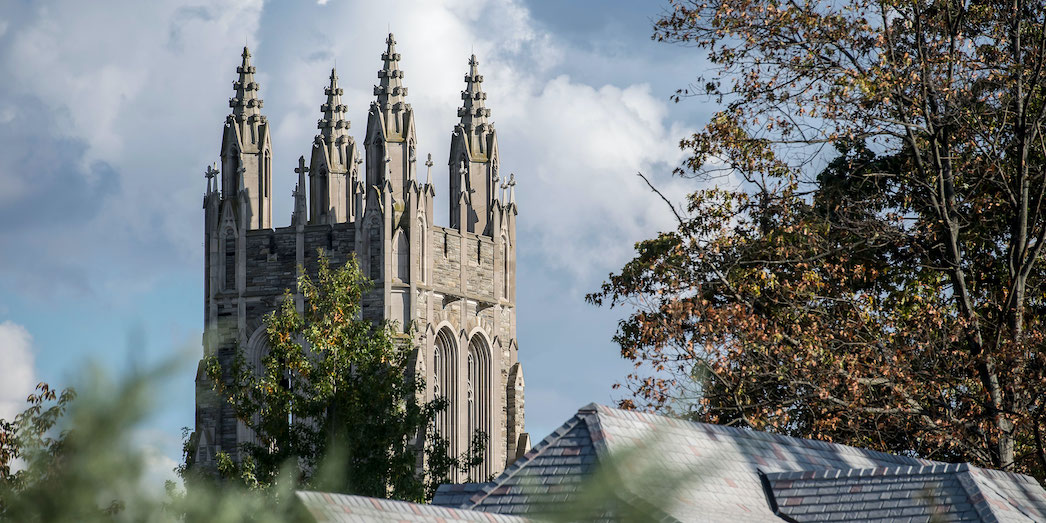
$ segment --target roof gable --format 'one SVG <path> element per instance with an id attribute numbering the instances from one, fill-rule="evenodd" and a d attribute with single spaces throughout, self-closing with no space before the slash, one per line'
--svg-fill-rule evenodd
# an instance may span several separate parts
<path id="1" fill-rule="evenodd" d="M 441 485 L 432 503 L 509 514 L 523 514 L 539 512 L 548 505 L 567 500 L 577 489 L 582 481 L 591 473 L 597 459 L 589 428 L 582 416 L 575 415 L 510 466 L 491 483 L 464 485 Z"/>

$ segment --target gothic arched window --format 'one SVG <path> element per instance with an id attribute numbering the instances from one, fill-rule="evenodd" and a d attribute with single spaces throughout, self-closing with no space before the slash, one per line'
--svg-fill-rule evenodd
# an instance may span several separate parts
<path id="1" fill-rule="evenodd" d="M 436 432 L 448 441 L 448 453 L 452 456 L 456 456 L 459 452 L 457 442 L 457 418 L 456 411 L 457 407 L 456 380 L 456 345 L 453 336 L 448 328 L 443 328 L 437 333 L 433 347 L 433 398 L 443 397 L 447 403 L 446 408 L 437 414 L 435 425 Z"/>
<path id="2" fill-rule="evenodd" d="M 227 291 L 232 291 L 236 289 L 236 239 L 235 234 L 232 228 L 228 228 L 223 236 L 224 250 L 223 264 L 224 266 L 224 278 L 222 282 L 222 288 Z"/>
<path id="3" fill-rule="evenodd" d="M 487 443 L 481 463 L 470 470 L 470 480 L 475 481 L 485 481 L 491 473 L 491 449 L 494 445 L 491 418 L 492 414 L 491 401 L 491 357 L 489 345 L 481 335 L 477 334 L 472 337 L 469 344 L 467 371 L 467 391 L 469 395 L 468 412 L 468 437 L 470 441 L 478 431 L 486 435 Z"/>
<path id="4" fill-rule="evenodd" d="M 370 220 L 367 229 L 367 233 L 368 271 L 367 275 L 371 280 L 378 281 L 382 279 L 381 268 L 381 254 L 382 246 L 380 240 L 380 231 L 381 223 L 376 217 Z"/>
<path id="5" fill-rule="evenodd" d="M 264 166 L 262 176 L 262 189 L 261 194 L 266 197 L 270 197 L 270 184 L 266 183 L 271 175 L 271 153 L 266 150 L 264 160 Z"/>
<path id="6" fill-rule="evenodd" d="M 471 439 L 474 438 L 478 428 L 477 424 L 480 413 L 476 409 L 476 400 L 474 388 L 476 384 L 475 367 L 475 356 L 470 346 L 470 350 L 467 356 L 466 387 L 466 410 L 467 414 L 466 433 L 468 436 L 471 444 Z M 478 468 L 475 467 L 469 471 L 470 481 L 480 481 L 478 474 Z"/>
<path id="7" fill-rule="evenodd" d="M 395 244 L 397 265 L 396 278 L 403 282 L 409 282 L 410 256 L 407 237 L 403 230 L 399 230 L 396 234 Z"/>
<path id="8" fill-rule="evenodd" d="M 506 300 L 510 300 L 510 277 L 509 270 L 510 266 L 509 255 L 509 248 L 506 236 L 502 236 L 502 242 L 503 250 L 502 248 L 503 268 L 503 296 Z"/>
<path id="9" fill-rule="evenodd" d="M 419 263 L 419 270 L 418 272 L 420 280 L 423 283 L 427 281 L 427 276 L 426 272 L 427 268 L 427 228 L 423 217 L 419 217 L 417 225 L 418 231 L 416 235 L 418 238 L 418 244 L 420 256 L 418 257 Z"/>

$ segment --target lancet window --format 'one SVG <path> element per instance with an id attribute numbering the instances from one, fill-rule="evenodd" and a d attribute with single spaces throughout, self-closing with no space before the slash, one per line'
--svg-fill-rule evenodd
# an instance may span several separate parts
<path id="1" fill-rule="evenodd" d="M 491 473 L 491 449 L 494 443 L 491 422 L 491 359 L 489 346 L 483 337 L 477 333 L 470 341 L 468 352 L 466 390 L 468 395 L 467 422 L 469 442 L 477 433 L 482 432 L 486 437 L 487 442 L 482 462 L 471 469 L 469 474 L 472 481 L 484 481 Z"/>
<path id="2" fill-rule="evenodd" d="M 223 260 L 224 270 L 223 289 L 229 291 L 236 289 L 236 238 L 233 230 L 229 227 L 226 231 L 223 237 L 224 249 L 224 255 Z"/>
<path id="3" fill-rule="evenodd" d="M 458 455 L 456 413 L 457 406 L 456 395 L 456 346 L 453 336 L 448 329 L 444 328 L 437 333 L 433 347 L 433 398 L 443 397 L 447 403 L 447 408 L 438 413 L 435 422 L 436 432 L 448 441 L 448 450 L 451 456 Z"/>
<path id="4" fill-rule="evenodd" d="M 401 230 L 396 233 L 396 242 L 395 240 L 397 267 L 396 276 L 401 282 L 409 282 L 409 276 L 410 260 L 408 243 L 406 234 Z"/>
<path id="5" fill-rule="evenodd" d="M 503 270 L 503 276 L 502 280 L 503 286 L 503 296 L 506 300 L 509 299 L 510 283 L 509 266 L 510 268 L 509 257 L 509 249 L 506 237 L 502 236 L 502 242 L 503 250 L 502 254 Z"/>

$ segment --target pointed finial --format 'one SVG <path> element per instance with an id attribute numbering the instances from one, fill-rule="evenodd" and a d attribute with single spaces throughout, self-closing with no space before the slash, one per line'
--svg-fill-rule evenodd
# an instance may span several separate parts
<path id="1" fill-rule="evenodd" d="M 431 169 L 434 164 L 432 160 L 432 154 L 428 152 L 427 159 L 425 165 L 427 168 L 426 185 L 431 185 Z"/>
<path id="2" fill-rule="evenodd" d="M 467 130 L 474 132 L 482 132 L 490 114 L 490 110 L 485 107 L 486 94 L 482 90 L 483 77 L 478 70 L 479 62 L 475 54 L 472 54 L 468 62 L 469 70 L 465 77 L 466 89 L 461 92 L 462 106 L 458 108 L 458 115 L 461 119 L 460 123 Z"/>
<path id="3" fill-rule="evenodd" d="M 206 193 L 209 194 L 216 190 L 216 187 L 214 183 L 214 178 L 219 172 L 217 169 L 217 161 L 212 165 L 208 165 L 205 171 L 206 185 Z"/>
<path id="4" fill-rule="evenodd" d="M 205 171 L 205 177 L 209 180 L 213 179 L 219 172 L 217 169 L 217 162 L 215 162 L 211 165 L 208 165 Z"/>
<path id="5" fill-rule="evenodd" d="M 251 53 L 245 44 L 242 54 L 242 64 L 237 67 L 238 79 L 232 84 L 236 95 L 229 100 L 229 104 L 237 121 L 250 121 L 250 117 L 256 117 L 260 115 L 260 109 L 263 105 L 263 101 L 258 96 L 259 85 L 254 78 L 255 68 L 251 63 Z"/>
<path id="6" fill-rule="evenodd" d="M 345 140 L 351 125 L 345 116 L 348 108 L 342 104 L 341 97 L 343 90 L 338 85 L 338 78 L 335 65 L 331 71 L 329 78 L 329 85 L 324 90 L 327 99 L 320 107 L 322 114 L 322 118 L 318 120 L 317 127 L 321 133 L 315 138 L 330 145 Z"/>
<path id="7" fill-rule="evenodd" d="M 292 214 L 292 224 L 296 225 L 305 223 L 306 217 L 306 181 L 305 177 L 309 169 L 305 164 L 304 156 L 300 156 L 298 162 L 298 167 L 294 169 L 298 176 L 298 181 L 293 192 L 294 202 L 294 208 Z"/>
<path id="8" fill-rule="evenodd" d="M 396 52 L 394 35 L 390 32 L 386 40 L 387 48 L 382 55 L 383 65 L 382 69 L 378 71 L 379 85 L 374 86 L 374 93 L 377 97 L 377 106 L 386 109 L 404 109 L 404 98 L 407 94 L 407 88 L 402 85 L 403 73 L 399 68 L 400 54 Z"/>

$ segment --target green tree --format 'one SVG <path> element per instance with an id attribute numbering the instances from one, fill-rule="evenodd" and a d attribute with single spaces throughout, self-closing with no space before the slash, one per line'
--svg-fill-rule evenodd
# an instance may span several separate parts
<path id="1" fill-rule="evenodd" d="M 242 444 L 243 460 L 235 464 L 229 455 L 219 455 L 219 471 L 241 479 L 249 485 L 263 486 L 271 484 L 286 465 L 297 466 L 302 483 L 324 490 L 414 501 L 429 500 L 440 483 L 447 483 L 452 469 L 467 471 L 480 461 L 487 436 L 476 433 L 471 449 L 459 457 L 448 455 L 446 441 L 432 429 L 435 415 L 447 406 L 442 397 L 425 403 L 423 377 L 414 375 L 414 347 L 411 334 L 399 334 L 399 327 L 387 322 L 379 324 L 362 318 L 361 306 L 370 286 L 353 257 L 342 268 L 332 269 L 321 251 L 316 283 L 302 271 L 297 288 L 304 311 L 298 313 L 295 296 L 287 292 L 277 310 L 266 317 L 268 352 L 262 356 L 260 368 L 254 368 L 240 349 L 230 369 L 223 369 L 214 356 L 205 363 L 210 380 L 256 437 L 256 441 Z M 424 474 L 418 466 L 424 454 Z"/>
<path id="2" fill-rule="evenodd" d="M 154 385 L 170 376 L 174 366 L 165 365 L 146 372 L 132 372 L 118 382 L 109 381 L 99 369 L 93 368 L 78 380 L 77 395 L 70 389 L 59 392 L 42 382 L 28 398 L 27 407 L 12 420 L 0 420 L 0 521 L 29 522 L 75 521 L 80 522 L 148 521 L 163 522 L 235 522 L 246 521 L 267 522 L 302 521 L 299 505 L 285 502 L 292 498 L 296 485 L 293 478 L 286 478 L 271 489 L 250 491 L 235 483 L 216 484 L 205 478 L 191 478 L 181 489 L 169 480 L 165 490 L 150 474 L 152 460 L 136 442 L 136 434 L 151 411 Z"/>
<path id="3" fill-rule="evenodd" d="M 633 394 L 623 404 L 651 408 L 683 407 L 699 418 L 868 447 L 1023 471 L 1046 479 L 1046 399 L 1043 248 L 1046 231 L 1046 19 L 1043 1 L 849 0 L 838 2 L 755 0 L 675 0 L 656 25 L 654 38 L 707 50 L 711 74 L 677 93 L 677 99 L 703 92 L 726 105 L 704 129 L 680 143 L 691 155 L 677 173 L 721 186 L 694 192 L 678 215 L 678 229 L 637 244 L 637 256 L 588 298 L 592 303 L 636 306 L 615 335 L 624 356 L 637 364 L 626 382 Z"/>

